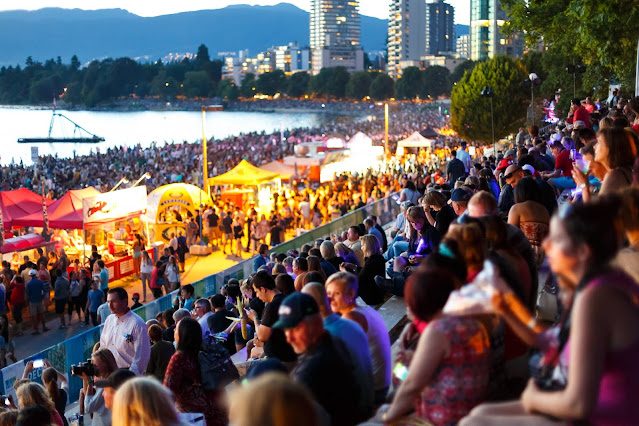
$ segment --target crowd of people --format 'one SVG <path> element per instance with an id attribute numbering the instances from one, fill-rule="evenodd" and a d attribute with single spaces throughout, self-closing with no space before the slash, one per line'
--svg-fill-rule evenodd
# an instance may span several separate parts
<path id="1" fill-rule="evenodd" d="M 639 415 L 633 397 L 639 373 L 635 360 L 639 353 L 639 179 L 634 107 L 639 111 L 639 97 L 627 103 L 617 102 L 597 120 L 582 121 L 581 101 L 575 100 L 571 119 L 542 135 L 535 126 L 521 132 L 512 148 L 495 156 L 471 155 L 464 141 L 452 150 L 437 173 L 415 155 L 410 166 L 392 163 L 380 174 L 338 177 L 332 185 L 317 191 L 302 191 L 290 206 L 289 194 L 279 194 L 272 222 L 227 206 L 215 206 L 198 221 L 206 223 L 213 214 L 231 226 L 230 231 L 209 224 L 212 237 L 230 234 L 231 249 L 255 249 L 254 273 L 242 280 L 232 279 L 213 297 L 197 297 L 194 287 L 169 280 L 167 290 L 181 288 L 171 307 L 146 323 L 130 309 L 127 291 L 121 288 L 104 289 L 109 312 L 89 365 L 78 366 L 77 375 L 83 379 L 80 414 L 93 424 L 134 425 L 231 424 L 316 425 L 395 424 L 488 425 L 577 423 L 631 425 Z M 286 227 L 314 227 L 314 211 L 327 218 L 350 202 L 367 203 L 376 189 L 385 195 L 397 191 L 401 212 L 388 230 L 372 215 L 356 226 L 285 253 L 273 248 Z M 34 365 L 27 364 L 24 378 L 13 383 L 18 397 L 0 417 L 0 424 L 63 425 L 67 380 L 47 363 L 42 386 L 26 379 Z M 391 337 L 379 308 L 393 295 L 404 297 L 408 321 L 398 340 L 396 355 L 391 357 Z M 168 246 L 164 262 L 179 267 L 181 259 Z M 241 360 L 233 366 L 229 356 L 240 353 Z M 238 237 L 235 227 L 249 234 Z"/>

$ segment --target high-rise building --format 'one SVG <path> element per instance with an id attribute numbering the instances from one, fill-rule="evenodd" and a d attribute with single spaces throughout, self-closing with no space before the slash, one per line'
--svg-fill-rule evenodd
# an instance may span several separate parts
<path id="1" fill-rule="evenodd" d="M 520 35 L 516 34 L 511 36 L 507 36 L 501 33 L 501 29 L 507 21 L 507 15 L 501 6 L 500 0 L 471 0 L 470 47 L 470 58 L 473 60 L 481 60 L 494 57 L 496 55 L 502 54 L 514 57 L 520 57 L 523 53 L 524 41 Z"/>
<path id="2" fill-rule="evenodd" d="M 455 52 L 454 7 L 442 0 L 435 0 L 426 4 L 426 26 L 425 30 L 426 46 L 426 55 L 436 55 Z"/>
<path id="3" fill-rule="evenodd" d="M 465 34 L 458 37 L 456 43 L 456 53 L 462 58 L 470 58 L 470 34 Z"/>
<path id="4" fill-rule="evenodd" d="M 391 0 L 388 26 L 388 60 L 387 71 L 392 78 L 400 78 L 404 65 L 417 61 L 426 53 L 426 5 L 425 0 Z"/>
<path id="5" fill-rule="evenodd" d="M 363 70 L 364 56 L 360 46 L 360 25 L 359 0 L 311 0 L 310 27 L 310 40 L 312 68 L 312 74 L 318 74 L 321 68 L 343 66 L 350 71 L 356 71 Z"/>
<path id="6" fill-rule="evenodd" d="M 289 43 L 288 45 L 275 47 L 275 68 L 283 71 L 288 75 L 296 72 L 309 70 L 310 58 L 310 53 L 308 47 L 301 49 L 297 43 Z"/>

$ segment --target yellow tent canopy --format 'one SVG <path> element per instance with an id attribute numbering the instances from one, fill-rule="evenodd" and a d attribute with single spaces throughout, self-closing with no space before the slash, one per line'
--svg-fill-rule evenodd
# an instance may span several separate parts
<path id="1" fill-rule="evenodd" d="M 242 185 L 255 186 L 267 182 L 276 180 L 280 177 L 279 173 L 269 171 L 261 169 L 252 165 L 243 159 L 236 167 L 226 173 L 215 177 L 209 178 L 209 185 Z"/>

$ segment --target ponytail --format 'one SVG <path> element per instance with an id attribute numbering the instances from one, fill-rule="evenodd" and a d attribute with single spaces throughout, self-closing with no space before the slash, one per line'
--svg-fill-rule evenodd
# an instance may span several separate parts
<path id="1" fill-rule="evenodd" d="M 57 379 L 58 373 L 54 368 L 50 367 L 43 371 L 42 377 L 42 381 L 50 397 L 54 404 L 59 397 L 60 393 L 58 386 Z"/>

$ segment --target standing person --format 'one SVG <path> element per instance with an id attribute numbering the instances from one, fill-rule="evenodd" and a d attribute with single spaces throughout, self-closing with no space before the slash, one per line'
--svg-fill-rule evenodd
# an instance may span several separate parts
<path id="1" fill-rule="evenodd" d="M 27 300 L 26 297 L 26 290 L 24 281 L 21 276 L 15 275 L 9 286 L 11 293 L 10 299 L 11 305 L 12 315 L 16 323 L 17 330 L 16 335 L 20 337 L 23 333 L 22 326 L 23 319 L 22 316 L 22 312 L 26 305 Z"/>
<path id="2" fill-rule="evenodd" d="M 165 276 L 168 282 L 165 290 L 166 294 L 170 293 L 170 292 L 179 288 L 180 284 L 180 273 L 178 264 L 177 264 L 174 256 L 170 256 L 168 262 L 165 268 Z"/>
<path id="3" fill-rule="evenodd" d="M 143 251 L 141 256 L 140 273 L 141 283 L 142 281 L 143 298 L 142 303 L 146 303 L 147 292 L 147 288 L 150 284 L 151 274 L 153 271 L 153 263 L 147 251 Z"/>
<path id="4" fill-rule="evenodd" d="M 106 269 L 105 264 L 103 260 L 98 260 L 97 264 L 100 269 L 99 275 L 100 283 L 100 290 L 101 290 L 106 293 L 110 289 L 108 288 L 109 278 L 109 272 L 107 268 Z"/>
<path id="5" fill-rule="evenodd" d="M 170 235 L 170 238 L 169 247 L 173 248 L 177 253 L 178 247 L 178 239 L 175 233 L 173 231 Z"/>
<path id="6" fill-rule="evenodd" d="M 31 315 L 33 330 L 32 334 L 35 335 L 41 334 L 38 330 L 38 323 L 42 324 L 43 333 L 49 330 L 45 325 L 43 301 L 44 297 L 44 284 L 40 279 L 36 278 L 36 269 L 32 269 L 28 272 L 31 279 L 26 285 L 26 296 L 29 303 L 30 315 Z"/>
<path id="7" fill-rule="evenodd" d="M 470 155 L 466 149 L 467 148 L 467 144 L 465 141 L 461 141 L 460 146 L 460 147 L 457 151 L 457 157 L 463 164 L 465 169 L 465 173 L 467 174 L 469 173 L 472 166 L 471 162 L 471 158 Z"/>
<path id="8" fill-rule="evenodd" d="M 178 240 L 177 238 L 178 247 L 177 251 L 179 260 L 180 268 L 180 272 L 184 272 L 185 268 L 185 256 L 188 251 L 187 241 L 181 230 L 178 233 Z"/>
<path id="9" fill-rule="evenodd" d="M 232 244 L 233 236 L 233 219 L 229 213 L 223 215 L 222 223 L 223 227 L 224 239 L 223 246 L 222 251 L 223 249 L 223 254 L 226 254 L 226 250 L 227 242 L 230 246 L 230 252 L 232 253 L 233 248 Z"/>
<path id="10" fill-rule="evenodd" d="M 216 208 L 212 208 L 210 213 L 207 218 L 209 243 L 213 246 L 219 246 L 221 233 L 219 229 L 219 217 L 216 212 Z"/>
<path id="11" fill-rule="evenodd" d="M 201 373 L 198 357 L 202 344 L 202 330 L 197 321 L 191 318 L 184 318 L 177 325 L 174 336 L 177 348 L 169 363 L 164 380 L 164 385 L 175 395 L 175 406 L 179 412 L 187 412 L 201 413 L 205 415 L 207 426 L 225 426 L 228 421 L 226 410 L 223 403 L 224 389 L 206 391 L 201 387 Z"/>
<path id="12" fill-rule="evenodd" d="M 244 235 L 243 227 L 238 214 L 236 213 L 232 222 L 233 234 L 236 244 L 236 252 L 235 256 L 241 258 L 241 254 L 242 246 L 241 240 Z M 232 245 L 231 250 L 232 252 Z"/>
<path id="13" fill-rule="evenodd" d="M 75 310 L 78 316 L 78 320 L 81 326 L 85 325 L 81 317 L 81 313 L 83 306 L 81 302 L 81 298 L 82 288 L 84 284 L 84 281 L 80 281 L 75 271 L 72 271 L 69 276 L 70 280 L 70 284 L 69 291 L 71 299 L 70 299 L 68 307 L 68 319 L 69 325 L 71 325 L 73 312 Z"/>
<path id="14" fill-rule="evenodd" d="M 59 269 L 56 274 L 57 276 L 54 289 L 55 309 L 56 314 L 60 317 L 60 329 L 65 329 L 66 325 L 64 315 L 65 308 L 66 304 L 70 302 L 70 284 L 69 280 L 65 278 L 66 273 Z"/>
<path id="15" fill-rule="evenodd" d="M 132 255 L 134 266 L 134 273 L 139 276 L 141 271 L 140 269 L 141 265 L 141 253 L 144 249 L 144 245 L 142 239 L 140 235 L 136 233 L 134 241 L 132 248 Z"/>
<path id="16" fill-rule="evenodd" d="M 81 328 L 89 324 L 89 314 L 86 309 L 88 297 L 88 293 L 90 288 L 91 281 L 89 271 L 85 269 L 81 269 L 80 278 L 81 287 L 80 300 L 81 307 L 84 314 L 84 325 L 81 324 Z"/>
<path id="17" fill-rule="evenodd" d="M 150 351 L 150 346 L 146 324 L 143 319 L 133 312 L 128 305 L 128 294 L 123 288 L 117 287 L 108 291 L 107 302 L 112 313 L 105 321 L 100 340 L 100 347 L 108 349 L 113 353 L 119 368 L 128 368 L 138 375 L 143 374 L 149 361 Z"/>
<path id="18" fill-rule="evenodd" d="M 86 307 L 85 312 L 85 316 L 89 314 L 91 320 L 94 327 L 100 324 L 99 323 L 97 317 L 97 312 L 99 307 L 104 303 L 105 297 L 104 293 L 101 289 L 100 291 L 98 282 L 94 280 L 90 284 L 91 289 L 88 293 L 88 298 Z M 88 317 L 86 317 L 86 323 L 88 326 Z"/>
<path id="19" fill-rule="evenodd" d="M 455 183 L 459 178 L 463 178 L 466 174 L 464 163 L 457 158 L 457 151 L 453 150 L 451 152 L 451 159 L 448 163 L 446 171 L 446 179 L 450 186 L 450 188 L 454 188 Z"/>
<path id="20" fill-rule="evenodd" d="M 152 324 L 147 331 L 152 344 L 151 348 L 150 357 L 145 373 L 147 376 L 151 375 L 158 379 L 158 380 L 163 383 L 169 362 L 175 352 L 175 349 L 172 342 L 166 341 L 162 339 L 163 330 L 158 324 Z"/>
<path id="21" fill-rule="evenodd" d="M 187 225 L 188 245 L 190 246 L 196 244 L 198 237 L 199 227 L 194 218 L 191 218 Z"/>
<path id="22" fill-rule="evenodd" d="M 308 229 L 312 224 L 311 219 L 312 221 L 311 212 L 311 206 L 308 197 L 305 197 L 302 202 L 299 203 L 299 212 L 301 216 L 301 227 L 304 229 Z"/>
<path id="23" fill-rule="evenodd" d="M 44 283 L 44 296 L 43 303 L 45 311 L 48 310 L 48 306 L 50 305 L 50 292 L 52 285 L 52 276 L 57 277 L 57 270 L 51 274 L 47 271 L 46 266 L 40 264 L 37 277 Z"/>
<path id="24" fill-rule="evenodd" d="M 162 289 L 164 284 L 166 280 L 164 277 L 164 267 L 162 261 L 157 261 L 152 271 L 151 276 L 149 283 L 149 287 L 155 299 L 161 298 L 163 294 Z"/>

